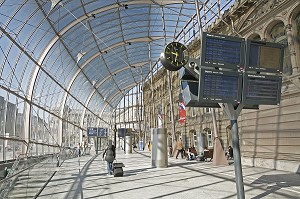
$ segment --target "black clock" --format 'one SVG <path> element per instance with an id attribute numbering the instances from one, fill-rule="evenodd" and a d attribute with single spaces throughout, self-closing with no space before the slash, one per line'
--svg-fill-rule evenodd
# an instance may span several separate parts
<path id="1" fill-rule="evenodd" d="M 180 69 L 183 66 L 188 63 L 189 57 L 189 55 L 188 50 L 186 46 L 178 42 L 172 42 L 167 45 L 164 52 L 161 57 L 161 62 L 163 66 L 167 69 L 172 71 L 176 71 Z"/>

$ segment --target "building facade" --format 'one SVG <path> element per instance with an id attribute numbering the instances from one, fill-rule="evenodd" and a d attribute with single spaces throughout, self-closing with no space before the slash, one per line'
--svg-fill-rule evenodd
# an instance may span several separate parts
<path id="1" fill-rule="evenodd" d="M 260 105 L 258 109 L 243 109 L 238 119 L 241 152 L 243 165 L 263 167 L 296 172 L 300 172 L 300 60 L 300 2 L 292 0 L 267 0 L 263 1 L 247 0 L 240 4 L 236 4 L 222 14 L 221 17 L 205 29 L 205 31 L 242 37 L 257 40 L 267 41 L 285 44 L 284 65 L 284 70 L 280 105 Z M 179 101 L 178 97 L 181 91 L 178 72 L 170 72 L 171 85 L 171 98 L 168 88 L 169 81 L 168 72 L 164 69 L 162 69 L 154 75 L 152 80 L 146 82 L 143 88 L 144 95 L 145 115 L 145 124 L 148 129 L 158 127 L 158 115 L 161 109 L 162 115 L 162 127 L 167 128 L 168 134 L 172 135 L 171 105 L 174 110 L 174 117 L 175 135 L 183 137 L 186 147 L 197 145 L 197 135 L 204 132 L 207 137 L 207 144 L 208 148 L 213 148 L 214 137 L 212 132 L 213 130 L 212 117 L 209 108 L 186 107 L 186 122 L 183 124 L 179 123 L 179 110 L 178 105 Z M 225 114 L 221 109 L 216 109 L 217 131 L 223 147 L 226 148 L 232 144 L 230 122 Z M 199 58 L 200 39 L 198 38 L 186 44 L 192 57 Z"/>

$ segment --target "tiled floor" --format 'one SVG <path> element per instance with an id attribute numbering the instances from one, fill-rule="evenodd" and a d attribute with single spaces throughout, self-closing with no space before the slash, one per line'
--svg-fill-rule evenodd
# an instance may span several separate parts
<path id="1" fill-rule="evenodd" d="M 124 173 L 123 177 L 106 176 L 106 162 L 102 162 L 102 156 L 86 156 L 66 161 L 58 171 L 51 181 L 38 198 L 72 199 L 79 198 L 84 198 L 88 199 L 97 198 L 112 198 L 133 199 L 138 198 L 142 199 L 151 198 L 170 198 L 174 199 L 178 198 L 197 199 L 237 198 L 233 164 L 226 166 L 213 166 L 211 162 L 205 162 L 187 161 L 184 159 L 169 158 L 169 166 L 166 168 L 151 168 L 151 154 L 147 151 L 138 151 L 131 154 L 124 154 L 122 150 L 117 152 L 117 161 L 125 163 Z M 277 199 L 292 198 L 300 198 L 300 175 L 286 172 L 260 168 L 247 167 L 243 167 L 245 194 L 246 199 L 251 198 L 255 199 L 262 198 Z"/>

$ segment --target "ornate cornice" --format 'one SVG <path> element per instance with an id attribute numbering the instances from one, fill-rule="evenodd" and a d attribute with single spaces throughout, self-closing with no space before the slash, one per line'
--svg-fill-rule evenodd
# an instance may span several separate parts
<path id="1" fill-rule="evenodd" d="M 249 29 L 253 29 L 254 26 L 260 26 L 265 22 L 273 17 L 277 16 L 281 16 L 283 17 L 287 14 L 288 10 L 287 8 L 291 6 L 294 2 L 294 0 L 262 0 L 261 3 L 255 4 L 255 6 L 251 8 L 252 9 L 248 11 L 250 12 L 242 18 L 239 23 L 240 25 L 236 28 L 241 31 L 240 32 L 244 33 L 249 32 Z"/>

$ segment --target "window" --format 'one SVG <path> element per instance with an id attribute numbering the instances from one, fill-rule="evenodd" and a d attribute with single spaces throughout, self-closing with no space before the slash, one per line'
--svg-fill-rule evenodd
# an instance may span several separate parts
<path id="1" fill-rule="evenodd" d="M 210 128 L 205 128 L 204 130 L 204 134 L 205 132 L 207 136 L 207 140 L 208 148 L 212 148 L 213 146 L 213 137 L 212 132 Z"/>
<path id="2" fill-rule="evenodd" d="M 195 107 L 192 107 L 192 117 L 196 117 L 196 111 Z"/>
<path id="3" fill-rule="evenodd" d="M 197 134 L 195 130 L 193 133 L 194 141 L 194 145 L 195 147 L 198 146 L 197 138 Z"/>
<path id="4" fill-rule="evenodd" d="M 204 108 L 204 113 L 210 113 L 210 108 Z"/>

